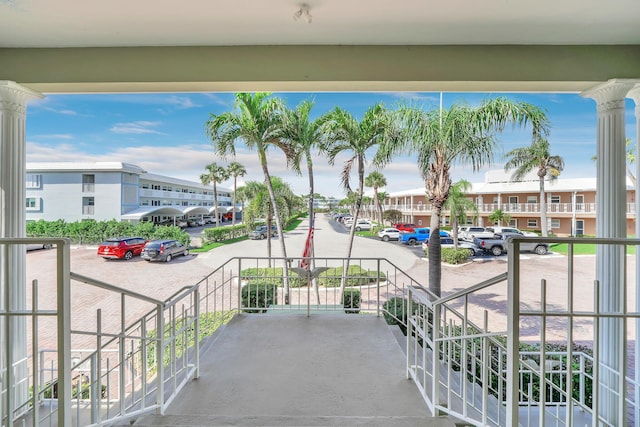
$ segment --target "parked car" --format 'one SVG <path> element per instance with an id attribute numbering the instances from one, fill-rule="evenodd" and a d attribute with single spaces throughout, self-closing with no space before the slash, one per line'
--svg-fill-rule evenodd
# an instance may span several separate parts
<path id="1" fill-rule="evenodd" d="M 458 236 L 460 239 L 472 242 L 474 238 L 489 238 L 494 237 L 494 232 L 483 227 L 473 226 L 463 226 L 458 229 Z"/>
<path id="2" fill-rule="evenodd" d="M 147 242 L 142 251 L 141 258 L 147 261 L 161 261 L 170 262 L 173 257 L 181 255 L 187 256 L 189 253 L 189 247 L 176 240 L 156 240 Z"/>
<path id="3" fill-rule="evenodd" d="M 129 260 L 136 256 L 140 255 L 147 241 L 145 238 L 139 237 L 124 237 L 120 238 L 111 238 L 104 241 L 100 244 L 97 251 L 97 255 L 107 259 L 122 259 Z"/>
<path id="4" fill-rule="evenodd" d="M 372 224 L 370 220 L 364 219 L 358 219 L 356 223 L 355 224 L 351 223 L 350 227 L 355 227 L 355 231 L 360 231 L 371 230 L 372 226 Z"/>
<path id="5" fill-rule="evenodd" d="M 50 249 L 54 246 L 53 245 L 48 243 L 32 243 L 26 245 L 26 250 L 29 251 L 44 249 Z"/>
<path id="6" fill-rule="evenodd" d="M 469 252 L 469 256 L 474 256 L 480 254 L 484 252 L 481 248 L 474 244 L 469 242 L 458 240 L 458 249 L 465 249 Z M 442 248 L 455 248 L 453 238 L 449 237 L 441 237 L 440 241 Z M 428 249 L 428 240 L 421 243 L 424 250 Z"/>
<path id="7" fill-rule="evenodd" d="M 502 234 L 495 234 L 495 238 L 475 238 L 474 243 L 485 251 L 494 255 L 497 256 L 501 255 L 507 252 L 507 241 L 510 237 L 523 235 L 520 233 L 504 233 Z M 545 255 L 549 250 L 549 243 L 533 242 L 520 242 L 520 251 L 532 251 L 539 255 Z"/>
<path id="8" fill-rule="evenodd" d="M 399 239 L 400 243 L 406 244 L 410 246 L 414 246 L 420 243 L 429 239 L 430 235 L 430 228 L 426 227 L 421 228 L 416 228 L 414 232 L 401 231 Z M 449 233 L 443 230 L 440 230 L 440 237 L 450 237 Z"/>
<path id="9" fill-rule="evenodd" d="M 398 240 L 400 235 L 400 230 L 399 230 L 395 228 L 384 228 L 378 232 L 378 237 L 382 240 L 386 242 L 392 240 Z"/>
<path id="10" fill-rule="evenodd" d="M 393 227 L 401 231 L 414 232 L 417 227 L 419 227 L 415 224 L 411 223 L 396 223 L 391 225 L 393 226 Z"/>
<path id="11" fill-rule="evenodd" d="M 255 240 L 259 240 L 266 239 L 267 235 L 267 227 L 266 225 L 262 225 L 257 227 L 249 233 L 248 237 L 251 239 Z M 271 227 L 271 233 L 272 237 L 278 236 L 277 235 L 277 228 L 274 224 Z"/>
<path id="12" fill-rule="evenodd" d="M 486 230 L 494 233 L 495 234 L 507 234 L 509 233 L 514 234 L 518 234 L 524 236 L 529 236 L 536 237 L 540 236 L 536 233 L 527 231 L 522 231 L 516 228 L 510 227 L 494 226 L 486 227 Z"/>

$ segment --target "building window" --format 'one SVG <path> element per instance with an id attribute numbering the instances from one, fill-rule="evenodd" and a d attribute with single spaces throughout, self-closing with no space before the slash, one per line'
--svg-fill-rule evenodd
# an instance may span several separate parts
<path id="1" fill-rule="evenodd" d="M 95 190 L 95 175 L 91 174 L 83 174 L 82 177 L 82 191 L 85 192 L 94 192 Z"/>
<path id="2" fill-rule="evenodd" d="M 94 197 L 83 197 L 82 200 L 82 211 L 83 215 L 94 215 L 94 206 L 95 202 Z"/>
<path id="3" fill-rule="evenodd" d="M 537 219 L 528 219 L 527 222 L 527 227 L 530 228 L 537 228 L 538 226 L 538 224 Z"/>
<path id="4" fill-rule="evenodd" d="M 151 188 L 153 189 L 151 190 L 160 190 L 161 188 L 161 186 L 156 184 L 152 184 Z"/>
<path id="5" fill-rule="evenodd" d="M 40 198 L 26 198 L 26 210 L 29 211 L 35 211 L 40 209 Z"/>
<path id="6" fill-rule="evenodd" d="M 29 189 L 38 189 L 42 188 L 42 175 L 40 174 L 26 174 L 26 188 Z"/>
<path id="7" fill-rule="evenodd" d="M 551 227 L 556 229 L 560 228 L 560 219 L 551 219 L 550 221 Z"/>
<path id="8" fill-rule="evenodd" d="M 153 200 L 152 202 L 152 206 L 159 206 L 161 205 L 160 200 Z"/>
<path id="9" fill-rule="evenodd" d="M 535 196 L 527 196 L 527 203 L 529 204 L 533 204 L 537 203 L 537 197 Z"/>
<path id="10" fill-rule="evenodd" d="M 559 194 L 558 196 L 553 196 L 553 194 L 550 198 L 550 202 L 553 203 L 560 203 L 560 198 Z"/>

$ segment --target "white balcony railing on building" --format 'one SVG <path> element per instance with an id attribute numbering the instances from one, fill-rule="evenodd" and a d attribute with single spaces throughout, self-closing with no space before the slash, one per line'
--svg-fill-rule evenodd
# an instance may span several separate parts
<path id="1" fill-rule="evenodd" d="M 521 213 L 540 214 L 540 203 L 505 203 L 501 204 L 493 203 L 489 204 L 480 204 L 477 206 L 479 214 L 489 214 L 499 209 L 506 213 L 515 214 Z M 577 214 L 596 215 L 596 203 L 579 203 L 575 204 L 569 203 L 546 203 L 546 210 L 548 214 Z M 428 213 L 431 211 L 431 204 L 388 204 L 384 206 L 384 210 L 398 210 L 405 214 Z M 626 214 L 635 214 L 635 203 L 626 203 Z M 370 209 L 375 209 L 375 206 L 371 206 Z"/>

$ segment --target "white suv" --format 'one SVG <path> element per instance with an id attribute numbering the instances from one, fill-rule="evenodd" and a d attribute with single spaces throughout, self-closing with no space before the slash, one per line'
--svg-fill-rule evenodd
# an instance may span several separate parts
<path id="1" fill-rule="evenodd" d="M 356 223 L 349 226 L 354 227 L 356 231 L 360 231 L 371 230 L 372 226 L 372 222 L 366 219 L 358 219 Z"/>
<path id="2" fill-rule="evenodd" d="M 518 228 L 508 227 L 494 226 L 492 227 L 487 227 L 486 229 L 487 231 L 491 231 L 496 234 L 510 233 L 515 234 L 519 234 L 523 236 L 537 237 L 539 235 L 533 232 L 523 231 L 516 229 Z"/>

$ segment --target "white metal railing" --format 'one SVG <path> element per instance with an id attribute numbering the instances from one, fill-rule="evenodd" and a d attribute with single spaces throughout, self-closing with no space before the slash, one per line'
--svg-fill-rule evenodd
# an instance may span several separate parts
<path id="1" fill-rule="evenodd" d="M 507 213 L 523 213 L 540 214 L 540 203 L 480 203 L 477 206 L 479 214 L 491 213 L 499 209 Z M 596 214 L 596 203 L 546 203 L 546 212 L 552 214 L 570 214 L 574 213 L 579 214 L 592 215 Z M 387 204 L 383 205 L 385 210 L 393 209 L 401 211 L 405 213 L 422 212 L 431 212 L 431 204 L 426 203 L 424 204 Z M 635 203 L 627 203 L 626 208 L 626 214 L 635 214 Z M 372 210 L 376 207 L 372 205 Z"/>
<path id="2" fill-rule="evenodd" d="M 24 346 L 26 352 L 19 357 L 8 357 L 0 372 L 2 388 L 0 392 L 0 426 L 31 425 L 98 426 L 121 422 L 149 412 L 162 413 L 188 381 L 199 376 L 199 342 L 235 314 L 267 311 L 316 313 L 321 311 L 370 312 L 393 319 L 402 317 L 397 305 L 384 306 L 384 302 L 394 298 L 404 302 L 408 286 L 421 286 L 386 259 L 350 259 L 344 299 L 339 289 L 347 262 L 340 258 L 312 259 L 312 275 L 298 268 L 301 258 L 235 258 L 228 261 L 197 283 L 183 288 L 165 300 L 159 300 L 69 271 L 69 239 L 0 239 L 0 247 L 15 248 L 18 243 L 46 242 L 55 246 L 59 254 L 56 265 L 59 280 L 55 298 L 48 294 L 45 302 L 39 300 L 38 280 L 32 282 L 33 302 L 25 309 L 0 311 L 6 348 Z M 99 287 L 106 294 L 101 300 L 105 308 L 96 311 L 94 320 L 76 320 L 70 305 L 82 295 L 85 286 Z M 28 343 L 20 343 L 7 330 L 18 316 L 26 318 L 32 329 L 24 328 Z M 257 287 L 268 288 L 274 284 L 274 292 L 269 300 L 258 292 L 256 298 L 251 297 L 251 289 Z M 51 348 L 51 333 L 58 336 L 59 347 Z M 43 322 L 40 317 L 49 317 L 53 322 Z M 48 337 L 46 347 L 40 340 Z M 288 293 L 283 286 L 286 282 L 289 286 Z M 3 265 L 11 265 L 6 258 Z"/>
<path id="3" fill-rule="evenodd" d="M 514 425 L 566 426 L 581 425 L 636 425 L 640 418 L 638 373 L 626 351 L 636 353 L 636 327 L 640 317 L 636 306 L 634 272 L 624 254 L 640 249 L 640 240 L 624 239 L 550 238 L 529 238 L 517 237 L 508 242 L 509 266 L 508 273 L 439 299 L 423 290 L 409 289 L 407 372 L 416 383 L 432 414 L 446 413 L 473 425 L 509 426 Z M 564 265 L 566 279 L 548 285 L 545 268 L 525 269 L 521 263 L 520 243 L 531 240 L 567 245 L 568 256 L 553 261 Z M 606 267 L 595 268 L 595 257 L 574 257 L 579 246 L 594 246 L 599 250 L 619 254 L 620 258 L 609 257 Z M 608 308 L 604 283 L 611 280 L 604 271 L 609 267 L 621 287 L 612 298 L 621 304 L 615 309 Z M 477 308 L 492 304 L 491 312 Z M 576 345 L 576 339 L 584 340 L 582 347 Z M 579 339 L 574 335 L 581 330 L 585 330 Z"/>

